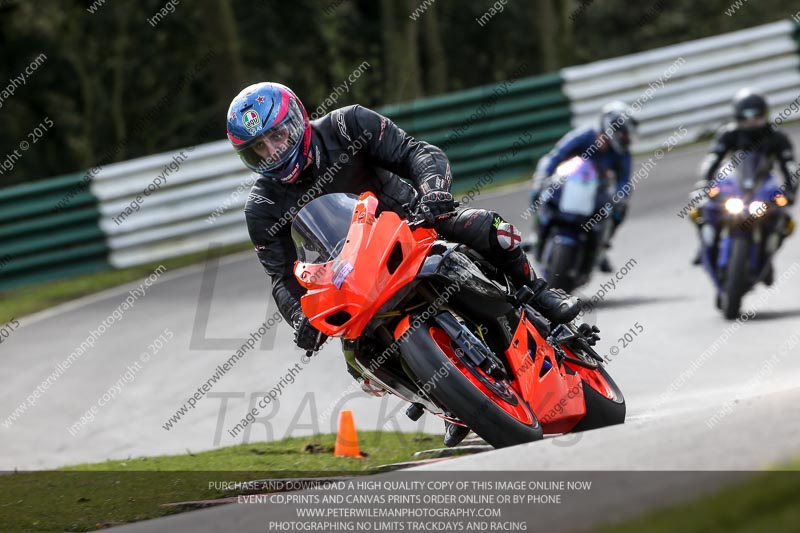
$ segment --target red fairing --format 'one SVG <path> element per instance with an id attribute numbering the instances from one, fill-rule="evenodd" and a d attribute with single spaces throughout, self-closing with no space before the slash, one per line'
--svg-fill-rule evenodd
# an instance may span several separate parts
<path id="1" fill-rule="evenodd" d="M 393 212 L 385 211 L 378 217 L 374 216 L 379 202 L 374 193 L 368 192 L 361 195 L 351 221 L 346 244 L 335 260 L 320 264 L 296 262 L 294 273 L 300 284 L 308 290 L 300 302 L 304 313 L 315 327 L 327 335 L 353 339 L 359 337 L 378 309 L 401 288 L 411 282 L 419 271 L 436 237 L 436 230 L 419 228 L 412 231 L 406 222 Z M 389 258 L 394 248 L 398 246 L 403 257 L 399 265 L 388 265 Z"/>
<path id="2" fill-rule="evenodd" d="M 536 414 L 546 434 L 570 432 L 585 415 L 586 409 L 581 379 L 579 375 L 566 372 L 563 366 L 558 363 L 554 350 L 539 333 L 533 324 L 523 314 L 510 346 L 506 351 L 507 358 L 512 368 L 515 378 L 512 385 L 520 391 Z M 542 372 L 545 360 L 549 362 L 549 369 Z M 533 352 L 535 359 L 530 358 Z"/>

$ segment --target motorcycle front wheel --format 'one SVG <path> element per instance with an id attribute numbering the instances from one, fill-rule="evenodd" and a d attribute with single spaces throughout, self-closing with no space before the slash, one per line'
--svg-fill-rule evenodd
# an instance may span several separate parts
<path id="1" fill-rule="evenodd" d="M 743 297 L 748 287 L 750 240 L 738 238 L 731 243 L 731 250 L 728 262 L 723 295 L 721 299 L 723 313 L 726 319 L 732 320 L 738 317 Z"/>
<path id="2" fill-rule="evenodd" d="M 546 259 L 545 270 L 545 278 L 553 289 L 561 289 L 568 293 L 573 291 L 576 287 L 576 279 L 572 274 L 577 263 L 578 251 L 577 247 L 573 244 L 565 242 L 557 238 L 554 242 L 548 243 L 548 251 L 544 254 Z"/>
<path id="3" fill-rule="evenodd" d="M 542 439 L 543 432 L 536 415 L 518 391 L 512 387 L 507 379 L 499 380 L 488 375 L 470 362 L 468 357 L 457 355 L 459 349 L 445 331 L 430 319 L 409 333 L 408 339 L 401 344 L 401 350 L 405 364 L 420 386 L 432 398 L 435 403 L 460 420 L 488 443 L 496 448 L 506 447 Z"/>

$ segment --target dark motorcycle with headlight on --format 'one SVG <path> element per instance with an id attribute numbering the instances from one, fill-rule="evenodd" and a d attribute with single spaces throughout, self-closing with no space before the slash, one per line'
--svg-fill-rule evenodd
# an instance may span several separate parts
<path id="1" fill-rule="evenodd" d="M 770 286 L 774 280 L 772 260 L 784 238 L 792 232 L 794 223 L 784 208 L 788 202 L 771 170 L 771 162 L 760 154 L 750 153 L 743 159 L 734 172 L 717 181 L 708 193 L 708 200 L 701 206 L 693 209 L 692 218 L 701 227 L 702 263 L 717 288 L 716 304 L 727 320 L 735 319 L 739 314 L 743 296 L 761 281 Z"/>

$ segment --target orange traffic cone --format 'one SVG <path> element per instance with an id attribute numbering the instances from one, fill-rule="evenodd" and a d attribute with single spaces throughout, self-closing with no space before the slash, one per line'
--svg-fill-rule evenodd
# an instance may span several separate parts
<path id="1" fill-rule="evenodd" d="M 353 414 L 351 410 L 342 410 L 339 415 L 338 429 L 337 434 L 334 452 L 334 456 L 347 457 L 362 458 L 359 448 L 357 435 L 354 422 Z"/>

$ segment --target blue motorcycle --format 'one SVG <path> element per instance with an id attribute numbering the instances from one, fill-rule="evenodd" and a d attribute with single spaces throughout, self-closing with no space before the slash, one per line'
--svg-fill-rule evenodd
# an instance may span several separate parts
<path id="1" fill-rule="evenodd" d="M 788 203 L 780 188 L 777 180 L 771 172 L 771 162 L 759 154 L 749 154 L 734 172 L 717 181 L 708 192 L 708 200 L 700 207 L 694 210 L 692 216 L 701 229 L 702 261 L 717 289 L 716 304 L 727 320 L 735 319 L 739 314 L 743 296 L 759 282 L 771 285 L 774 277 L 772 259 L 783 240 L 792 230 L 793 222 L 784 208 Z"/>
<path id="2" fill-rule="evenodd" d="M 601 252 L 611 228 L 608 218 L 612 193 L 612 185 L 596 168 L 592 162 L 578 157 L 574 157 L 560 164 L 555 173 L 538 196 L 532 199 L 535 219 L 534 230 L 537 236 L 537 241 L 533 248 L 535 258 L 542 267 L 543 277 L 555 288 L 560 288 L 568 292 L 587 283 L 602 257 Z"/>

